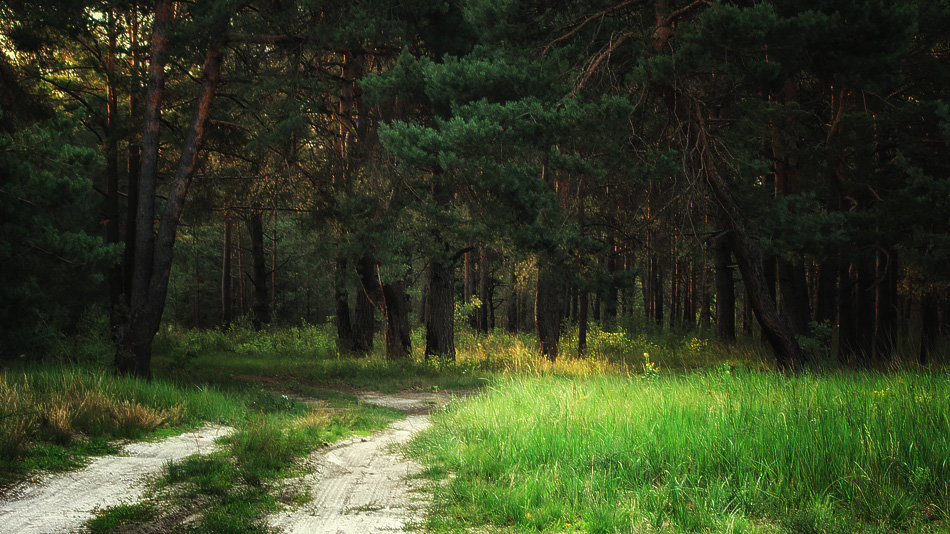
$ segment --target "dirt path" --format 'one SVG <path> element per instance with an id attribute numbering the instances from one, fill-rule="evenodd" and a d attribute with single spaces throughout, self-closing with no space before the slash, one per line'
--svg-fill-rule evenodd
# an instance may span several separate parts
<path id="1" fill-rule="evenodd" d="M 313 454 L 309 460 L 315 467 L 314 473 L 293 482 L 308 487 L 313 499 L 299 508 L 271 516 L 268 521 L 269 525 L 287 533 L 338 534 L 366 534 L 404 531 L 407 526 L 421 519 L 425 503 L 418 487 L 410 477 L 421 470 L 421 466 L 403 456 L 396 448 L 406 443 L 417 433 L 429 425 L 428 411 L 434 406 L 444 403 L 446 399 L 430 394 L 405 394 L 393 396 L 377 394 L 364 394 L 359 397 L 365 402 L 401 410 L 408 414 L 406 419 L 398 421 L 383 431 L 364 438 L 349 439 Z"/>
<path id="2" fill-rule="evenodd" d="M 146 476 L 159 472 L 167 461 L 179 459 L 197 453 L 207 453 L 214 450 L 214 440 L 231 432 L 230 427 L 206 426 L 195 432 L 191 432 L 156 442 L 136 442 L 123 447 L 123 456 L 105 456 L 93 458 L 91 464 L 79 471 L 45 476 L 38 480 L 16 488 L 0 502 L 0 532 L 30 534 L 74 532 L 82 529 L 84 522 L 93 517 L 94 508 L 104 508 L 123 503 L 136 503 L 142 498 Z"/>

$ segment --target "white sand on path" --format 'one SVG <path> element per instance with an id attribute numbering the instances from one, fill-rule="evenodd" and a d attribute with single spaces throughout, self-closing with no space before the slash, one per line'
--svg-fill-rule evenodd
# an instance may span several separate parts
<path id="1" fill-rule="evenodd" d="M 309 460 L 315 467 L 315 472 L 292 483 L 308 487 L 313 500 L 295 509 L 268 517 L 268 524 L 290 534 L 367 534 L 404 531 L 410 524 L 421 520 L 425 505 L 424 494 L 419 491 L 418 482 L 411 477 L 421 471 L 421 466 L 405 457 L 398 451 L 398 447 L 407 443 L 419 432 L 429 426 L 429 418 L 424 413 L 436 402 L 433 395 L 392 396 L 377 394 L 364 394 L 359 397 L 365 402 L 398 409 L 410 414 L 406 419 L 395 422 L 385 430 L 367 437 L 349 439 L 312 454 Z"/>
<path id="2" fill-rule="evenodd" d="M 228 427 L 208 425 L 198 430 L 155 442 L 134 442 L 123 447 L 121 456 L 95 456 L 87 467 L 73 472 L 45 475 L 37 481 L 25 483 L 11 490 L 0 502 L 0 533 L 43 534 L 61 533 L 81 531 L 85 522 L 93 516 L 95 509 L 109 507 L 124 503 L 137 503 L 144 493 L 147 476 L 158 473 L 166 462 L 199 453 L 204 454 L 214 450 L 214 440 L 233 431 Z"/>

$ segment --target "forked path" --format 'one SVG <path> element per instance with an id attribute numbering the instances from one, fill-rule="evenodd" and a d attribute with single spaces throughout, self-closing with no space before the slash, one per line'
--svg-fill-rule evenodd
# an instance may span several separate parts
<path id="1" fill-rule="evenodd" d="M 11 495 L 0 496 L 0 533 L 44 534 L 80 531 L 86 521 L 92 518 L 96 508 L 105 508 L 123 503 L 139 502 L 144 492 L 146 477 L 159 472 L 167 461 L 180 459 L 193 454 L 212 452 L 215 439 L 231 432 L 230 427 L 207 426 L 195 432 L 190 432 L 155 442 L 135 442 L 124 447 L 121 456 L 104 456 L 93 458 L 90 464 L 82 470 L 66 473 L 47 475 L 36 481 L 25 484 L 11 490 Z"/>
<path id="2" fill-rule="evenodd" d="M 367 437 L 358 437 L 342 441 L 309 457 L 315 468 L 314 472 L 294 482 L 308 488 L 313 499 L 298 508 L 269 517 L 268 524 L 287 533 L 340 534 L 363 534 L 400 532 L 421 519 L 425 505 L 422 494 L 412 476 L 422 470 L 418 464 L 405 458 L 398 449 L 429 425 L 428 410 L 444 400 L 433 395 L 398 395 L 364 394 L 359 397 L 365 402 L 397 409 L 407 413 L 406 419 L 395 422 L 385 430 Z"/>

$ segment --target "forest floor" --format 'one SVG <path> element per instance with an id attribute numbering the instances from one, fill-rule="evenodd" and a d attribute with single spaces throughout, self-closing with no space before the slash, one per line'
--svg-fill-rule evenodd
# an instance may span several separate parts
<path id="1" fill-rule="evenodd" d="M 160 473 L 166 463 L 196 454 L 206 454 L 216 449 L 215 440 L 231 433 L 233 429 L 227 426 L 207 425 L 195 431 L 153 442 L 132 442 L 122 448 L 120 454 L 95 457 L 87 467 L 78 471 L 44 475 L 10 489 L 0 503 L 0 532 L 28 534 L 59 533 L 80 530 L 87 521 L 94 517 L 96 510 L 140 500 L 144 495 L 148 478 Z"/>

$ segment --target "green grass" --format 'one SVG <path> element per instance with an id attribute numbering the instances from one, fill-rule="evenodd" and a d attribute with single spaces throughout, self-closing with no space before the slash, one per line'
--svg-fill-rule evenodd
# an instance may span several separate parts
<path id="1" fill-rule="evenodd" d="M 43 365 L 0 370 L 0 484 L 9 484 L 33 470 L 62 471 L 82 466 L 87 456 L 114 453 L 117 449 L 109 441 L 120 438 L 138 439 L 173 434 L 206 421 L 233 424 L 245 417 L 249 406 L 255 406 L 262 400 L 252 393 L 228 394 L 213 387 L 186 386 L 158 380 L 152 382 L 114 376 L 105 371 L 72 366 Z"/>
<path id="2" fill-rule="evenodd" d="M 434 427 L 415 441 L 411 450 L 429 465 L 430 475 L 455 474 L 436 486 L 435 512 L 430 514 L 428 528 L 439 532 L 486 525 L 520 531 L 566 531 L 611 532 L 642 531 L 789 532 L 944 531 L 950 527 L 950 380 L 943 374 L 841 374 L 795 377 L 724 369 L 719 371 L 647 378 L 614 376 L 513 378 L 434 417 Z"/>

